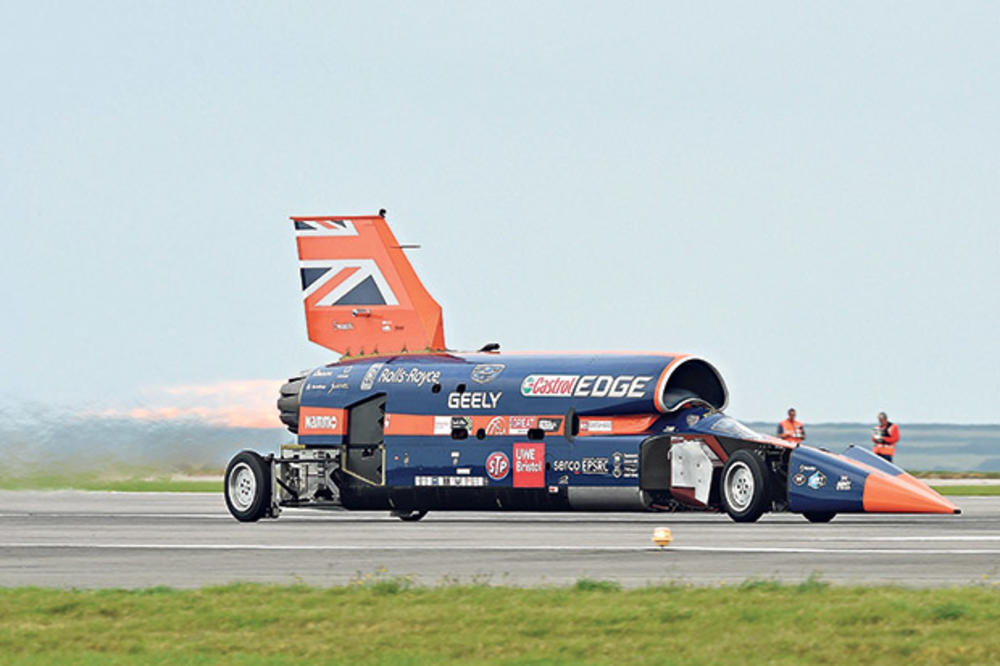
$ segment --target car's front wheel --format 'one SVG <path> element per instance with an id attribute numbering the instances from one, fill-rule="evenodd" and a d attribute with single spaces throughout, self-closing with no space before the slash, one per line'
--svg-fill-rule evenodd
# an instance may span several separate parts
<path id="1" fill-rule="evenodd" d="M 763 460 L 749 450 L 741 449 L 732 454 L 724 467 L 722 477 L 722 506 L 735 522 L 755 522 L 770 507 L 770 488 L 769 477 Z"/>

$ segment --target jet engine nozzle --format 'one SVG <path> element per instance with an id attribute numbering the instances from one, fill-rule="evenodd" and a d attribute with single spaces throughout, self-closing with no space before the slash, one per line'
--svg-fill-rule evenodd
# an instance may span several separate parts
<path id="1" fill-rule="evenodd" d="M 277 401 L 277 406 L 280 412 L 280 420 L 284 423 L 288 430 L 294 434 L 298 434 L 300 401 L 301 392 L 305 379 L 305 375 L 291 378 L 281 387 L 279 397 Z"/>

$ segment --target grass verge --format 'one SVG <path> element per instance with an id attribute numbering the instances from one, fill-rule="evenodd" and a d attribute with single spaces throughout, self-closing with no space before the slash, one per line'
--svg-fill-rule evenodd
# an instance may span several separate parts
<path id="1" fill-rule="evenodd" d="M 1000 495 L 1000 485 L 970 485 L 968 486 L 960 485 L 954 486 L 932 486 L 932 488 L 942 495 L 962 495 L 966 496 L 973 495 L 991 496 Z"/>
<path id="2" fill-rule="evenodd" d="M 277 587 L 244 584 L 184 591 L 170 589 L 70 591 L 30 588 L 0 590 L 0 664 L 119 664 L 142 663 L 244 664 L 331 663 L 417 664 L 503 663 L 508 664 L 589 664 L 846 663 L 1000 663 L 1000 590 L 982 587 L 918 590 L 888 587 L 874 588 L 830 587 L 814 578 L 796 586 L 755 580 L 736 587 L 694 588 L 671 586 L 624 590 L 612 583 L 584 580 L 569 588 L 518 589 L 482 586 L 412 587 L 406 579 L 368 576 L 352 586 L 323 589 L 303 586 Z"/>
<path id="3" fill-rule="evenodd" d="M 962 479 L 1000 479 L 1000 472 L 966 471 L 919 470 L 917 471 L 909 471 L 910 475 L 920 478 Z"/>
<path id="4" fill-rule="evenodd" d="M 0 489 L 9 490 L 61 490 L 65 489 L 103 491 L 142 492 L 222 492 L 222 482 L 218 479 L 176 479 L 160 476 L 141 476 L 110 479 L 87 475 L 71 477 L 35 475 L 24 477 L 0 477 Z"/>

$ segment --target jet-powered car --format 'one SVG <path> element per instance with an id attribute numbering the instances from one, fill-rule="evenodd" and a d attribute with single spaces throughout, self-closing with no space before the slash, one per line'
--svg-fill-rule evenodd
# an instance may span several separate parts
<path id="1" fill-rule="evenodd" d="M 737 522 L 752 522 L 768 511 L 797 511 L 813 522 L 827 522 L 840 512 L 960 513 L 952 503 L 915 478 L 863 448 L 851 446 L 842 455 L 760 434 L 723 413 L 729 394 L 720 372 L 705 359 L 686 354 L 623 352 L 575 353 L 500 353 L 496 344 L 471 353 L 446 349 L 440 307 L 423 286 L 382 216 L 354 217 L 294 217 L 309 339 L 343 355 L 341 360 L 292 377 L 280 390 L 280 418 L 299 440 L 266 457 L 244 450 L 231 460 L 225 474 L 225 498 L 232 515 L 243 522 L 278 516 L 283 507 L 388 510 L 405 521 L 419 520 L 430 510 L 633 511 L 693 509 L 726 511 Z"/>

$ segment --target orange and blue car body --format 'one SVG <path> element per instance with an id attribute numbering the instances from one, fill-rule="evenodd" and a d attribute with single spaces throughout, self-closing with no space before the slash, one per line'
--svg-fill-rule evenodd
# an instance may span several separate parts
<path id="1" fill-rule="evenodd" d="M 240 521 L 277 516 L 283 507 L 389 510 L 408 521 L 435 510 L 624 511 L 687 510 L 725 511 L 737 521 L 753 521 L 769 511 L 794 511 L 821 523 L 837 514 L 865 512 L 959 513 L 952 503 L 915 478 L 863 448 L 850 447 L 843 455 L 758 433 L 724 413 L 729 394 L 720 372 L 705 359 L 687 354 L 630 352 L 501 353 L 495 344 L 474 352 L 458 352 L 445 347 L 441 309 L 423 286 L 382 216 L 293 217 L 309 339 L 344 355 L 340 360 L 291 378 L 282 388 L 278 403 L 281 419 L 297 436 L 297 443 L 267 457 L 248 451 L 236 455 L 226 472 L 226 501 Z"/>

